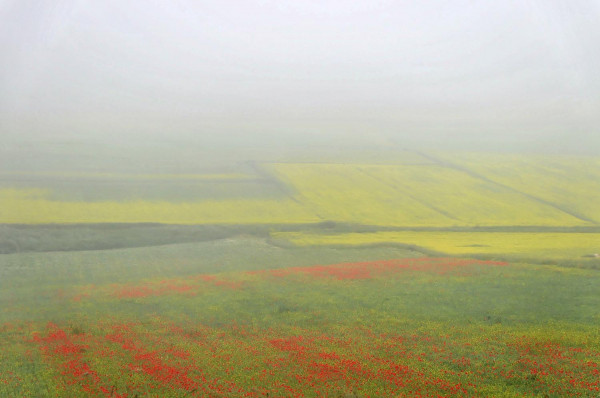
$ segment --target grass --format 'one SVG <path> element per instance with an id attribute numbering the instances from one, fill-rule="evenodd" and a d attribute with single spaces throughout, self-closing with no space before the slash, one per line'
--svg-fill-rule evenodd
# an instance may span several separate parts
<path id="1" fill-rule="evenodd" d="M 391 249 L 356 248 L 345 251 L 323 248 L 310 250 L 274 248 L 254 240 L 231 240 L 145 249 L 129 249 L 98 253 L 37 253 L 2 256 L 2 269 L 8 272 L 0 307 L 0 395 L 77 397 L 192 396 L 206 397 L 323 396 L 337 397 L 426 396 L 592 396 L 598 393 L 598 359 L 600 355 L 598 271 L 450 258 L 401 258 L 412 254 Z M 37 263 L 34 270 L 15 269 Z"/>
<path id="2" fill-rule="evenodd" d="M 248 174 L 207 174 L 193 175 L 185 174 L 151 175 L 66 173 L 36 174 L 13 174 L 0 175 L 0 188 L 25 190 L 30 189 L 43 190 L 48 200 L 70 202 L 74 201 L 87 202 L 118 201 L 139 200 L 185 202 L 202 200 L 251 199 L 282 199 L 285 195 L 272 181 Z"/>
<path id="3" fill-rule="evenodd" d="M 122 283 L 150 278 L 185 277 L 192 274 L 227 272 L 235 270 L 247 270 L 310 265 L 322 262 L 332 263 L 336 262 L 370 260 L 420 255 L 419 253 L 399 248 L 359 248 L 348 250 L 342 250 L 335 248 L 284 248 L 268 244 L 264 239 L 246 238 L 231 238 L 221 240 L 139 248 L 74 252 L 28 253 L 14 253 L 0 256 L 0 294 L 13 295 L 17 294 L 17 289 L 26 296 L 42 293 L 44 286 L 49 286 L 53 289 L 74 285 L 86 285 L 100 283 Z"/>
<path id="4" fill-rule="evenodd" d="M 540 396 L 545 397 L 596 396 L 600 393 L 599 270 L 573 267 L 583 255 L 598 253 L 598 160 L 496 155 L 419 155 L 396 160 L 389 154 L 365 164 L 297 163 L 247 164 L 244 173 L 166 176 L 122 175 L 30 175 L 12 183 L 3 175 L 0 200 L 0 251 L 11 254 L 0 254 L 0 396 L 111 397 L 387 397 Z M 25 252 L 29 250 L 85 250 L 89 251 Z M 509 263 L 488 258 L 515 258 Z M 158 243 L 163 246 L 125 248 Z M 584 261 L 598 265 L 596 257 Z"/>

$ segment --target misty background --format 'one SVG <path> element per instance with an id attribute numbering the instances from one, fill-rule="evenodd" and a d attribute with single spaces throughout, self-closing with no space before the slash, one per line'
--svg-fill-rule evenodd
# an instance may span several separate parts
<path id="1" fill-rule="evenodd" d="M 267 160 L 340 151 L 447 148 L 597 154 L 600 147 L 600 28 L 600 1 L 390 1 L 165 1 L 52 1 L 0 0 L 0 169 L 6 170 L 42 171 L 71 169 L 103 171 L 113 169 L 175 172 L 251 159 Z"/>

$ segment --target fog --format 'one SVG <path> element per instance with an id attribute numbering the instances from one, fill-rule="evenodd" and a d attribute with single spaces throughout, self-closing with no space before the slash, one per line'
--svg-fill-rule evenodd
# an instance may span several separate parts
<path id="1" fill-rule="evenodd" d="M 277 152 L 329 147 L 420 148 L 438 147 L 460 149 L 525 150 L 595 154 L 600 147 L 600 56 L 599 1 L 591 1 L 376 1 L 166 1 L 57 1 L 1 0 L 0 5 L 0 118 L 3 166 L 32 164 L 43 153 L 55 159 L 38 165 L 47 168 L 60 159 L 84 163 L 95 154 L 98 159 L 126 159 L 151 153 L 177 159 L 180 150 L 202 153 L 234 149 L 250 157 L 262 150 Z"/>
<path id="2" fill-rule="evenodd" d="M 221 397 L 592 396 L 599 395 L 600 329 L 600 0 L 0 0 L 0 397 Z"/>

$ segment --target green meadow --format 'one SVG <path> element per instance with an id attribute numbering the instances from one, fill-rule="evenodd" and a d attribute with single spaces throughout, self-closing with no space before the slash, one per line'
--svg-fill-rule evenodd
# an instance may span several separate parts
<path id="1" fill-rule="evenodd" d="M 0 173 L 0 396 L 39 397 L 509 397 L 598 397 L 600 392 L 600 162 L 599 158 L 468 153 L 421 153 L 400 151 L 380 157 L 368 156 L 326 162 L 320 157 L 237 163 L 235 167 L 190 174 L 134 174 L 72 172 L 24 173 Z"/>

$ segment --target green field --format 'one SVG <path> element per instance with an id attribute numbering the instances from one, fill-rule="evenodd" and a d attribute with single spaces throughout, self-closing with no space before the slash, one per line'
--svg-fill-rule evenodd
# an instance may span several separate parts
<path id="1" fill-rule="evenodd" d="M 0 175 L 0 397 L 333 397 L 337 398 L 422 397 L 599 397 L 600 390 L 600 258 L 593 255 L 600 252 L 600 162 L 598 158 L 519 155 L 389 152 L 379 158 L 372 154 L 321 162 L 319 156 L 261 163 L 239 162 L 233 167 L 190 174 L 40 173 L 6 172 Z"/>
<path id="2" fill-rule="evenodd" d="M 230 239 L 225 241 L 99 252 L 38 253 L 5 255 L 0 259 L 2 271 L 0 377 L 0 393 L 4 396 L 57 396 L 74 397 L 101 396 L 228 396 L 333 396 L 483 396 L 594 396 L 598 390 L 600 299 L 597 289 L 600 276 L 597 271 L 538 265 L 481 262 L 451 258 L 425 258 L 414 252 L 393 248 L 278 248 L 256 239 Z"/>

